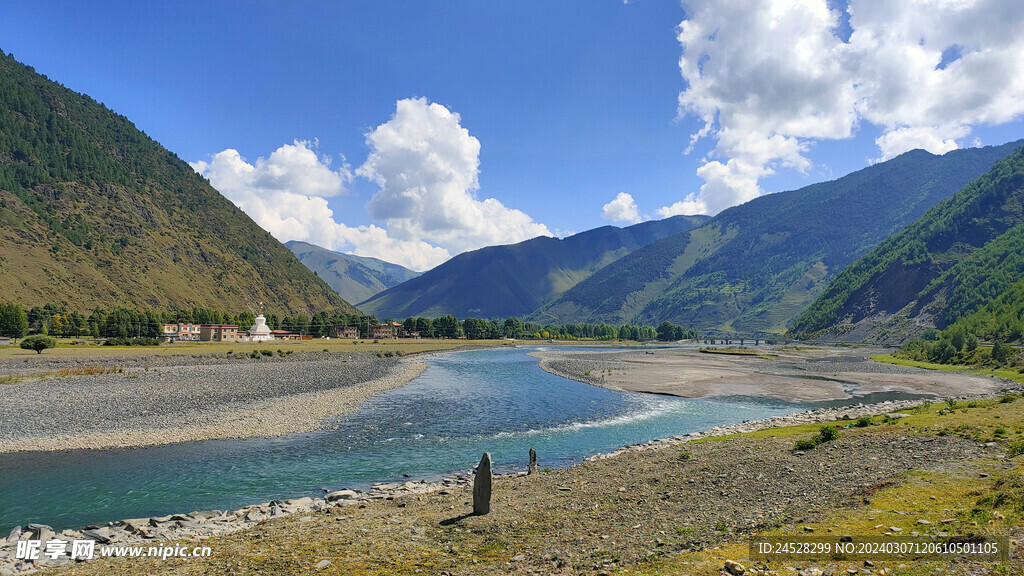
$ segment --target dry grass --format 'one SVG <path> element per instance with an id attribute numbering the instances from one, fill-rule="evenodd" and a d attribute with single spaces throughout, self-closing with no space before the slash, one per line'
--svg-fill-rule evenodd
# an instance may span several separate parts
<path id="1" fill-rule="evenodd" d="M 75 376 L 81 376 L 102 375 L 123 372 L 123 367 L 115 365 L 98 366 L 94 365 L 87 365 L 83 366 L 62 368 L 55 371 L 48 370 L 33 372 L 13 373 L 0 376 L 0 384 L 15 384 L 23 382 L 55 377 L 59 378 Z"/>

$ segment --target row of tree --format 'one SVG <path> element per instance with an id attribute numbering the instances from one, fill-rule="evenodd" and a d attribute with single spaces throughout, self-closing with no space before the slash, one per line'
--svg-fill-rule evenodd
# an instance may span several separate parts
<path id="1" fill-rule="evenodd" d="M 921 338 L 913 340 L 903 345 L 896 354 L 899 357 L 920 361 L 942 364 L 969 365 L 990 365 L 998 367 L 1015 366 L 1020 363 L 1020 355 L 1016 349 L 998 338 L 990 348 L 981 347 L 978 336 L 957 324 L 941 332 L 935 329 L 927 329 Z"/>
<path id="2" fill-rule="evenodd" d="M 96 308 L 87 316 L 79 311 L 69 311 L 65 305 L 50 303 L 24 310 L 20 304 L 0 302 L 0 335 L 21 339 L 29 333 L 67 337 L 142 338 L 158 338 L 162 336 L 164 324 L 182 323 L 205 324 L 233 324 L 247 332 L 256 319 L 251 311 L 233 314 L 213 309 L 197 308 L 161 312 L 119 308 L 111 310 Z M 417 334 L 425 338 L 444 338 L 493 339 L 506 338 L 629 340 L 642 341 L 646 340 L 673 341 L 696 338 L 696 331 L 665 322 L 656 327 L 648 326 L 579 323 L 560 325 L 542 325 L 511 317 L 502 322 L 477 318 L 468 318 L 460 322 L 455 316 L 449 315 L 437 318 L 409 317 L 402 322 L 403 331 Z M 293 316 L 266 315 L 267 325 L 272 329 L 316 337 L 330 337 L 334 327 L 357 326 L 360 337 L 369 338 L 371 327 L 380 324 L 375 316 L 321 311 L 311 317 L 303 313 Z"/>

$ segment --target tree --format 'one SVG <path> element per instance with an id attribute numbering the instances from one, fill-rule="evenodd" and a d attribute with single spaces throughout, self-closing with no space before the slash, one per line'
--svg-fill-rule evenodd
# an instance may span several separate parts
<path id="1" fill-rule="evenodd" d="M 504 334 L 506 337 L 515 339 L 520 338 L 524 331 L 524 323 L 518 318 L 510 317 L 505 320 L 503 328 L 504 328 Z"/>
<path id="2" fill-rule="evenodd" d="M 21 349 L 26 349 L 35 350 L 39 355 L 44 350 L 48 348 L 54 348 L 58 345 L 56 339 L 52 337 L 43 335 L 35 335 L 24 338 L 20 344 Z"/>
<path id="3" fill-rule="evenodd" d="M 6 336 L 12 338 L 19 338 L 24 337 L 27 333 L 29 325 L 27 315 L 20 305 L 15 303 L 4 303 L 0 302 L 0 335 Z"/>
<path id="4" fill-rule="evenodd" d="M 991 353 L 992 359 L 999 364 L 1003 364 L 1007 362 L 1013 353 L 1013 349 L 1001 340 L 995 340 Z"/>
<path id="5" fill-rule="evenodd" d="M 452 314 L 435 319 L 433 323 L 435 331 L 438 336 L 446 338 L 457 338 L 462 336 L 463 331 L 462 327 L 456 318 Z"/>

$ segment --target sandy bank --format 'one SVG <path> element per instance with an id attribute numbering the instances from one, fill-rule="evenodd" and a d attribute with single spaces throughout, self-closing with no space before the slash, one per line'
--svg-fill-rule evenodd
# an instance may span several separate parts
<path id="1" fill-rule="evenodd" d="M 822 401 L 848 398 L 852 395 L 897 391 L 938 396 L 992 395 L 1009 385 L 1006 381 L 956 372 L 942 372 L 877 363 L 868 358 L 875 350 L 759 348 L 760 357 L 701 353 L 695 349 L 662 348 L 648 350 L 600 351 L 546 350 L 530 354 L 541 360 L 540 365 L 546 371 L 574 380 L 613 389 L 695 398 L 715 396 L 734 396 L 769 397 L 789 401 Z"/>

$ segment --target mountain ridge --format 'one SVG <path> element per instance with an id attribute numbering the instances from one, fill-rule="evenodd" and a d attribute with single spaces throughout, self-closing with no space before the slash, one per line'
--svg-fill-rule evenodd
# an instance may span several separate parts
<path id="1" fill-rule="evenodd" d="M 733 333 L 784 333 L 788 323 L 812 301 L 834 276 L 881 241 L 921 216 L 929 207 L 950 196 L 1020 145 L 1012 142 L 1001 146 L 958 150 L 939 157 L 919 149 L 828 182 L 813 184 L 797 190 L 764 195 L 747 203 L 724 210 L 699 228 L 651 243 L 599 271 L 528 316 L 530 320 L 555 323 L 596 322 L 655 324 L 666 321 L 708 332 Z"/>
<path id="2" fill-rule="evenodd" d="M 677 216 L 668 219 L 641 223 L 623 228 L 603 226 L 565 238 L 539 237 L 515 244 L 487 247 L 460 254 L 418 277 L 382 292 L 358 305 L 364 312 L 381 317 L 405 318 L 411 316 L 435 317 L 450 314 L 460 317 L 503 318 L 529 313 L 555 296 L 619 257 L 657 239 L 703 223 L 708 217 Z"/>
<path id="3" fill-rule="evenodd" d="M 955 195 L 932 208 L 918 220 L 884 242 L 846 269 L 794 323 L 791 332 L 795 335 L 836 340 L 853 339 L 890 344 L 902 343 L 932 327 L 941 329 L 963 320 L 969 324 L 977 322 L 965 319 L 994 306 L 1015 307 L 1014 301 L 999 303 L 1021 287 L 1016 285 L 1024 278 L 1024 150 L 1023 146 L 998 163 L 988 172 L 966 186 Z M 993 328 L 981 330 L 974 326 L 972 332 L 996 334 L 1016 330 Z M 1006 318 L 1007 314 L 995 313 L 992 317 Z"/>
<path id="4" fill-rule="evenodd" d="M 133 125 L 130 121 L 87 96 L 71 91 L 3 53 L 0 57 L 0 201 L 0 294 L 25 306 L 59 303 L 81 310 L 98 306 L 152 309 L 210 308 L 246 311 L 265 301 L 268 310 L 289 314 L 329 309 L 355 311 L 288 251 L 184 162 Z"/>
<path id="5" fill-rule="evenodd" d="M 368 299 L 378 293 L 422 274 L 380 259 L 336 252 L 307 242 L 289 241 L 284 244 L 302 263 L 324 281 L 347 302 L 357 303 Z"/>

